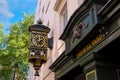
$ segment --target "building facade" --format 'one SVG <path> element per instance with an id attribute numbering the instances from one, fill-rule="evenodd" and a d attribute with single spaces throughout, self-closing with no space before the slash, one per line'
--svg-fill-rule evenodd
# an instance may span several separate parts
<path id="1" fill-rule="evenodd" d="M 44 25 L 48 26 L 51 30 L 48 36 L 49 39 L 51 39 L 48 50 L 47 57 L 48 61 L 44 64 L 43 64 L 39 72 L 40 76 L 35 79 L 38 80 L 120 80 L 120 50 L 119 52 L 120 44 L 120 5 L 118 0 L 38 0 L 36 11 L 35 20 L 34 22 L 37 23 L 37 20 L 41 19 Z M 35 78 L 34 75 L 34 71 L 31 65 L 30 68 L 30 74 L 29 79 L 32 80 Z"/>

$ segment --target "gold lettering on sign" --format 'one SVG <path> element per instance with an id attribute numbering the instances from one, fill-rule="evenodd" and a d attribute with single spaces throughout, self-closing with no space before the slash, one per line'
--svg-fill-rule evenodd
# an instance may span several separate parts
<path id="1" fill-rule="evenodd" d="M 79 51 L 81 52 L 77 53 L 76 58 L 78 58 L 83 54 L 89 50 L 94 46 L 101 40 L 102 40 L 103 36 L 102 34 L 98 34 L 100 35 L 98 36 L 94 39 L 81 50 Z"/>

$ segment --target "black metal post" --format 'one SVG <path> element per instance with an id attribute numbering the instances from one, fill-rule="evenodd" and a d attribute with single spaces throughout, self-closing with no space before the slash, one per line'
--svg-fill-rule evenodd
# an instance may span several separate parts
<path id="1" fill-rule="evenodd" d="M 18 64 L 16 63 L 15 62 L 13 69 L 14 67 L 13 79 L 14 80 L 15 80 L 16 69 L 18 68 Z"/>

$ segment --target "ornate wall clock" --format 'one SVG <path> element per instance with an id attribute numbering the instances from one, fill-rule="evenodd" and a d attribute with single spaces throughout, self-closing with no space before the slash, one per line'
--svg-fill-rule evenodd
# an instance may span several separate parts
<path id="1" fill-rule="evenodd" d="M 35 45 L 37 47 L 43 47 L 46 43 L 46 36 L 42 36 L 44 35 L 36 34 L 38 35 L 34 35 L 32 39 L 33 45 Z"/>

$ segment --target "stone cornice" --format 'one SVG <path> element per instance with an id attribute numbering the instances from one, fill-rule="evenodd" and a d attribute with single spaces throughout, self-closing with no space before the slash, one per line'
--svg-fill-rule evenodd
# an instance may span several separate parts
<path id="1" fill-rule="evenodd" d="M 51 69 L 53 71 L 55 71 L 57 67 L 61 64 L 60 61 L 64 60 L 65 56 L 63 53 L 56 59 L 58 60 L 54 60 L 56 61 L 48 68 Z"/>
<path id="2" fill-rule="evenodd" d="M 56 71 L 60 69 L 62 66 L 63 68 L 63 65 L 67 63 L 67 62 L 72 58 L 67 56 L 63 53 L 56 59 L 58 60 L 54 60 L 56 61 L 48 68 L 55 72 Z"/>
<path id="3" fill-rule="evenodd" d="M 111 17 L 114 18 L 118 17 L 118 16 L 120 16 L 120 5 L 118 0 L 110 0 L 106 3 L 106 5 L 98 12 L 98 15 L 100 15 L 103 20 L 103 22 L 106 22 L 109 19 L 110 20 Z M 114 15 L 114 17 L 112 17 Z M 114 14 L 115 14 L 115 15 Z M 116 15 L 117 14 L 117 15 Z"/>

